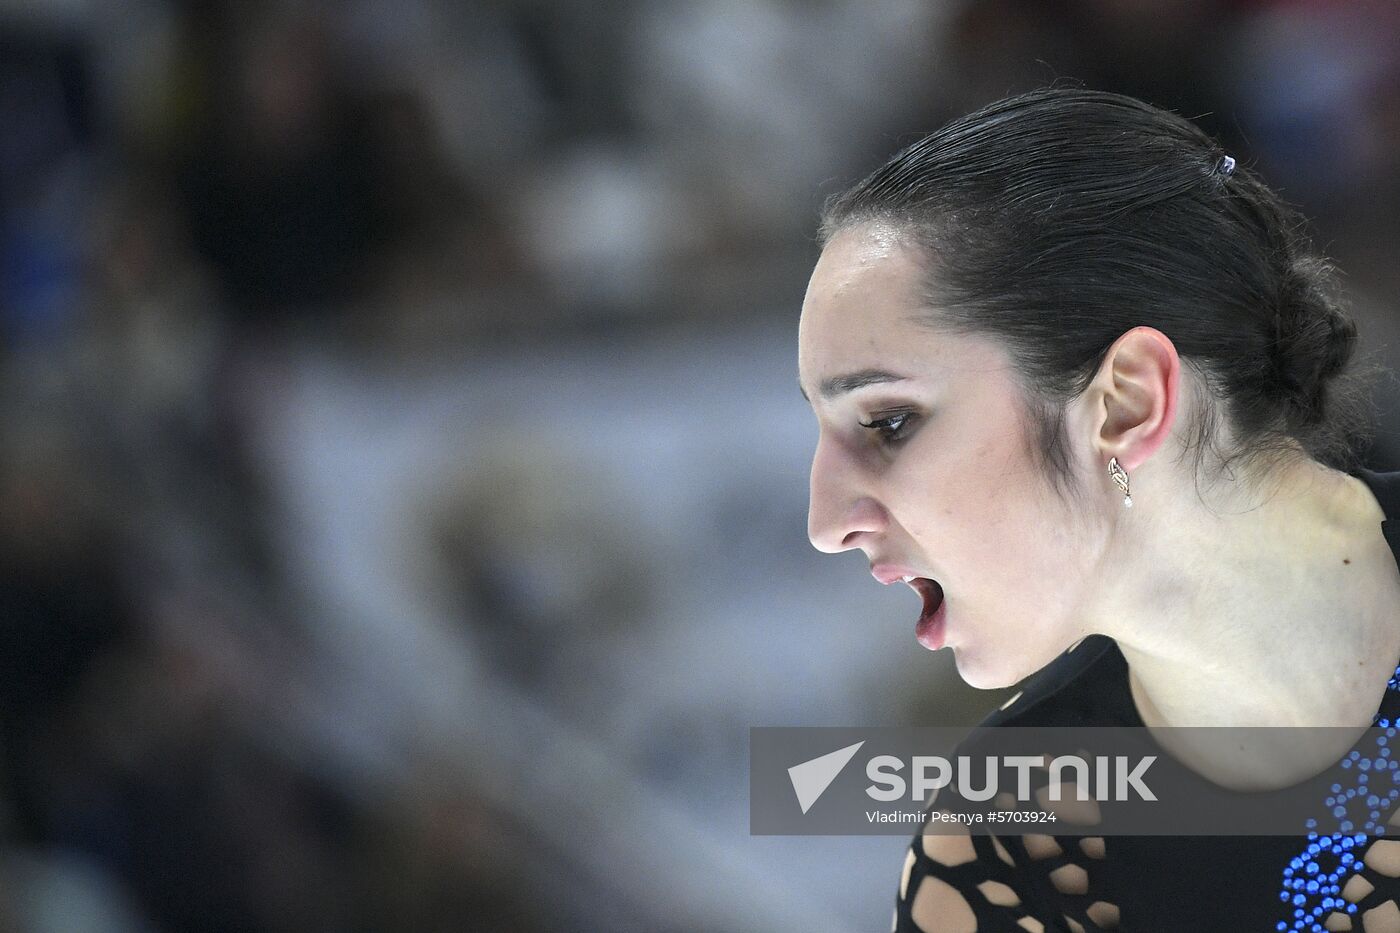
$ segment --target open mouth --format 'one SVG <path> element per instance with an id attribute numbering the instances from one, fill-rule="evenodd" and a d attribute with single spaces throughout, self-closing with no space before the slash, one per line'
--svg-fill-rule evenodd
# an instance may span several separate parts
<path id="1" fill-rule="evenodd" d="M 921 618 L 932 616 L 942 603 L 944 596 L 942 587 L 937 581 L 930 578 L 915 577 L 905 582 L 919 593 L 923 601 L 923 610 L 921 614 Z"/>
<path id="2" fill-rule="evenodd" d="M 930 578 L 915 577 L 905 580 L 921 597 L 923 601 L 922 610 L 916 626 L 916 638 L 923 645 L 931 650 L 937 650 L 944 646 L 947 614 L 944 605 L 944 593 L 940 583 Z"/>

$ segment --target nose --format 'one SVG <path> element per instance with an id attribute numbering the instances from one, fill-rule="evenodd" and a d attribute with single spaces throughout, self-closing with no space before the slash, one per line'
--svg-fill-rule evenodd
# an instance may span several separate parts
<path id="1" fill-rule="evenodd" d="M 837 553 L 859 547 L 869 538 L 885 530 L 888 523 L 888 514 L 860 480 L 856 466 L 840 449 L 838 445 L 819 440 L 811 468 L 808 525 L 809 540 L 815 548 L 826 553 Z"/>

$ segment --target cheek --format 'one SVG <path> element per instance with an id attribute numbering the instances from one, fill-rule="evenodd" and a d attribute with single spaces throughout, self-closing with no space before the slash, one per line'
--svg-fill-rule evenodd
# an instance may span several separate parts
<path id="1" fill-rule="evenodd" d="M 1019 424 L 1008 415 L 985 427 L 978 441 L 955 452 L 945 464 L 937 488 L 930 490 L 922 514 L 926 516 L 924 541 L 934 563 L 949 572 L 951 584 L 962 583 L 964 594 L 983 604 L 995 603 L 1007 607 L 1033 602 L 1042 606 L 1059 601 L 1057 595 L 1076 551 L 1064 505 L 1042 477 Z"/>
<path id="2" fill-rule="evenodd" d="M 1007 433 L 984 440 L 959 453 L 942 497 L 944 514 L 954 526 L 965 530 L 973 540 L 962 543 L 975 547 L 1006 543 L 1006 539 L 1024 531 L 1028 518 L 1035 514 L 1037 497 L 1031 472 L 1021 445 L 1015 435 Z"/>
<path id="3" fill-rule="evenodd" d="M 1024 595 L 1024 568 L 1039 561 L 1034 533 L 1045 506 L 1015 449 L 1014 440 L 993 437 L 959 451 L 941 451 L 900 481 L 909 494 L 896 516 L 930 564 L 968 609 L 1019 600 Z"/>

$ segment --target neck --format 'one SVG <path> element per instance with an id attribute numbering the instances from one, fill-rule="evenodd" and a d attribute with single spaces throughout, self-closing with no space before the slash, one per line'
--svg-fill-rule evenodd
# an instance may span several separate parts
<path id="1" fill-rule="evenodd" d="M 1134 700 L 1147 726 L 1369 726 L 1400 655 L 1400 571 L 1379 526 L 1385 515 L 1364 482 L 1307 461 L 1289 468 L 1265 491 L 1251 494 L 1248 504 L 1212 509 L 1193 507 L 1142 515 L 1135 541 L 1118 544 L 1106 571 L 1117 583 L 1090 616 L 1117 641 L 1129 665 Z M 1170 500 L 1198 504 L 1193 493 Z M 1146 494 L 1134 503 L 1150 508 Z"/>

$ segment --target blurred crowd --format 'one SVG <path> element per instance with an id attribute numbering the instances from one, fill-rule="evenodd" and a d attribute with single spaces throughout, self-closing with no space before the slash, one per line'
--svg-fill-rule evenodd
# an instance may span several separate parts
<path id="1" fill-rule="evenodd" d="M 830 849 L 781 854 L 711 825 L 742 810 L 748 725 L 975 721 L 977 702 L 932 667 L 895 667 L 889 640 L 853 667 L 850 615 L 864 601 L 804 553 L 806 417 L 793 385 L 795 326 L 821 199 L 924 131 L 1003 94 L 1068 79 L 1141 97 L 1197 120 L 1313 218 L 1318 243 L 1340 263 L 1366 346 L 1391 365 L 1400 328 L 1400 6 L 1316 0 L 614 0 L 264 2 L 260 0 L 0 0 L 0 922 L 0 930 L 39 931 L 846 930 L 886 921 L 897 860 L 869 866 L 887 886 L 820 899 L 846 872 Z M 1381 383 L 1373 466 L 1400 466 L 1394 384 Z"/>

